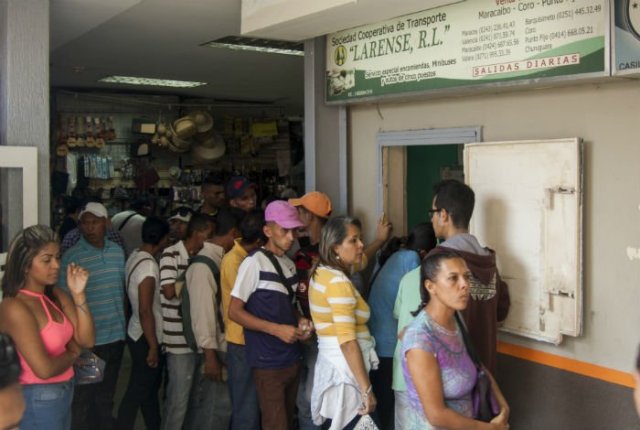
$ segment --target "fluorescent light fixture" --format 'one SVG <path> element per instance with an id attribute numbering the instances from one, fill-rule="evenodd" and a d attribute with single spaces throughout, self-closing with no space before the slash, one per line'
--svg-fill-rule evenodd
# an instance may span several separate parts
<path id="1" fill-rule="evenodd" d="M 203 43 L 201 46 L 216 48 L 223 48 L 241 51 L 249 51 L 280 54 L 300 56 L 304 56 L 304 43 L 244 37 L 240 36 L 227 36 L 209 42 Z"/>
<path id="2" fill-rule="evenodd" d="M 206 83 L 204 82 L 159 79 L 140 77 L 118 76 L 109 76 L 99 80 L 98 82 L 127 84 L 132 85 L 142 85 L 166 87 L 187 88 L 191 88 L 206 85 Z"/>

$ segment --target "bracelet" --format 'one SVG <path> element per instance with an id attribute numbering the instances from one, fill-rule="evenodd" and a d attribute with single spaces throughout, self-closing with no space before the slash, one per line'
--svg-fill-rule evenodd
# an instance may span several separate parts
<path id="1" fill-rule="evenodd" d="M 363 399 L 367 399 L 372 390 L 372 385 L 370 384 L 366 391 L 362 392 L 361 393 L 361 397 L 362 395 Z"/>
<path id="2" fill-rule="evenodd" d="M 87 304 L 86 300 L 84 303 L 80 304 L 76 304 L 75 306 L 80 309 L 80 310 L 86 314 L 88 313 L 86 309 L 85 310 L 85 305 L 87 305 Z"/>
<path id="3" fill-rule="evenodd" d="M 80 304 L 75 304 L 76 307 L 80 307 L 80 308 L 87 304 L 87 303 L 86 299 L 85 302 Z"/>

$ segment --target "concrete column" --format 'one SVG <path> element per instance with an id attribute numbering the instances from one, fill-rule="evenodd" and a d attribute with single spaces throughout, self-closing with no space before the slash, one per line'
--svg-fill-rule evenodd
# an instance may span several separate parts
<path id="1" fill-rule="evenodd" d="M 327 193 L 331 198 L 334 208 L 334 214 L 346 214 L 348 210 L 347 151 L 347 118 L 345 106 L 329 106 L 325 104 L 325 64 L 326 60 L 325 47 L 326 40 L 323 36 L 305 42 L 305 89 L 305 177 L 306 191 L 318 190 Z"/>
<path id="2" fill-rule="evenodd" d="M 49 53 L 49 0 L 0 0 L 0 145 L 19 146 L 34 146 L 38 148 L 38 172 L 23 172 L 29 175 L 38 175 L 38 218 L 40 223 L 49 224 L 50 214 L 49 133 L 50 128 Z M 11 237 L 21 228 L 22 210 L 21 204 L 16 197 L 21 195 L 21 173 L 13 171 L 4 171 L 0 177 L 0 202 L 2 206 L 3 232 L 4 241 Z"/>

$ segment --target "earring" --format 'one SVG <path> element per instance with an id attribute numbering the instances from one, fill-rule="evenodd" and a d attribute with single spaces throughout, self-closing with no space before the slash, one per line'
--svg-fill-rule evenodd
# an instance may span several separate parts
<path id="1" fill-rule="evenodd" d="M 337 253 L 336 255 L 336 258 L 339 262 L 340 258 L 340 257 Z"/>

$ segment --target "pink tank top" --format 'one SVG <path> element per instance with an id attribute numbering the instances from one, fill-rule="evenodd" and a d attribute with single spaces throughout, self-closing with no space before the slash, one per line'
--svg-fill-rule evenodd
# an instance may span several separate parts
<path id="1" fill-rule="evenodd" d="M 40 336 L 47 352 L 52 357 L 57 357 L 65 352 L 67 344 L 73 336 L 73 326 L 62 311 L 44 294 L 38 293 L 23 289 L 18 291 L 26 295 L 39 298 L 48 318 L 48 323 L 40 330 Z M 42 379 L 36 376 L 22 355 L 18 352 L 22 368 L 22 372 L 20 378 L 20 383 L 25 384 L 56 383 L 69 381 L 74 375 L 73 367 L 71 366 L 65 371 L 58 375 L 48 379 Z M 61 323 L 56 322 L 52 317 L 46 302 L 47 302 L 62 315 L 63 319 Z"/>

